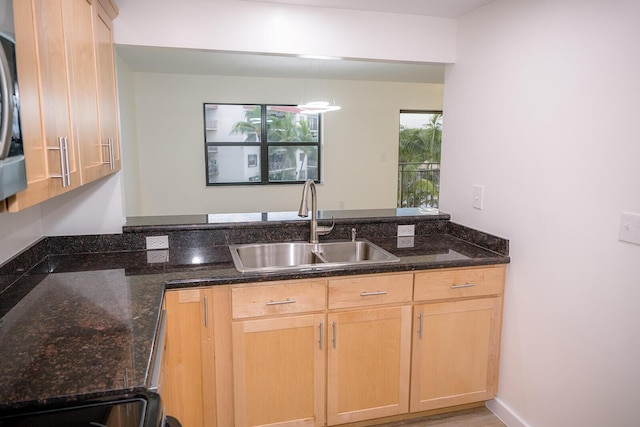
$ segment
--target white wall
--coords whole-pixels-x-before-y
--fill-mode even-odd
[[[271,53],[296,55],[309,54],[356,58],[448,63],[455,62],[456,21],[452,19],[338,9],[305,7],[234,0],[183,0],[177,8],[174,2],[150,0],[127,0],[120,3],[120,15],[114,24],[115,43],[150,46],[185,47],[214,50]]]
[[[621,210],[640,212],[640,138],[637,125],[640,114],[640,25],[640,3],[636,0],[601,1],[595,0],[498,1],[459,20],[457,62],[446,70],[445,83],[441,205],[458,222],[510,238],[512,262],[508,269],[499,393],[490,406],[514,426],[570,427],[637,426],[640,419],[640,330],[637,312],[640,299],[640,246],[617,241]],[[477,210],[470,207],[473,184],[485,185],[485,209]]]
[[[135,101],[135,95],[134,75],[132,71],[124,61],[116,55],[116,68],[118,92],[118,103],[120,120],[119,125],[121,145],[122,171],[122,177],[125,207],[128,212],[139,212],[141,208],[141,200],[139,184],[140,179],[139,174],[139,167],[140,159],[138,149],[138,136]]]
[[[0,264],[11,258],[25,248],[40,239],[43,235],[40,206],[36,206],[19,213],[0,213]]]
[[[0,213],[0,265],[45,236],[121,233],[125,222],[121,172],[110,176],[17,213]]]
[[[319,207],[325,209],[395,208],[396,204],[399,109],[442,109],[442,85],[430,84],[261,78],[143,73],[133,73],[136,113],[121,117],[123,127],[136,127],[138,140],[138,184],[128,179],[127,188],[139,189],[136,205],[127,206],[127,216],[278,211],[294,211],[299,208],[300,185],[254,186],[206,186],[203,132],[203,103],[273,103],[294,104],[316,98],[332,99],[343,108],[339,111],[325,114],[323,120],[323,184],[318,187]],[[128,173],[137,166],[127,160],[124,175],[134,177],[136,173]]]

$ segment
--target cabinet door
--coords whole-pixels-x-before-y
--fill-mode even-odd
[[[210,289],[186,289],[188,290],[167,291],[165,297],[165,305],[167,312],[167,337],[163,391],[163,399],[167,414],[174,416],[186,426],[215,426],[215,397],[211,395],[214,385],[213,326],[211,321],[212,299]]]
[[[118,132],[114,51],[112,20],[100,2],[94,2],[96,58],[97,63],[100,140],[102,149],[103,174],[107,175],[120,169],[121,164],[119,138]]]
[[[91,3],[86,0],[64,0],[62,4],[65,42],[67,49],[67,68],[71,106],[71,113],[74,139],[78,145],[80,155],[81,175],[81,183],[85,184],[103,176],[102,146],[100,141],[98,127],[98,97],[96,59],[93,22],[93,11]]]
[[[410,411],[414,412],[491,399],[495,396],[497,387],[500,339],[502,297],[489,298],[428,304],[415,307],[415,329],[412,362],[411,401]]]
[[[8,200],[9,211],[17,211],[41,202],[80,185],[80,176],[77,144],[72,133],[70,99],[68,90],[67,69],[67,53],[64,38],[64,24],[62,5],[59,0],[27,0],[14,2],[14,15],[16,32],[18,77],[20,86],[21,110],[21,121],[27,172],[28,188]]]
[[[411,334],[411,306],[401,306],[332,313],[328,317],[329,334],[328,356],[327,419],[329,425],[351,422],[399,414],[408,413]]]
[[[283,425],[308,426],[324,426],[325,390],[325,358],[324,313],[266,319],[258,319],[238,321],[233,324],[233,365],[236,426]]]

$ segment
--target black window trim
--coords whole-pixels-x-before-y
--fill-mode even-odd
[[[295,104],[255,103],[225,103],[203,102],[203,125],[204,154],[206,182],[206,186],[239,186],[284,185],[303,185],[306,180],[296,181],[269,181],[269,147],[280,146],[304,146],[317,147],[318,153],[317,167],[318,171],[318,178],[313,181],[317,184],[322,183],[322,114],[318,114],[318,142],[268,142],[267,133],[267,107],[277,106],[290,107],[295,107]],[[206,105],[226,105],[259,106],[261,109],[261,129],[260,142],[244,142],[240,144],[236,142],[207,142],[206,113]],[[212,146],[231,146],[235,147],[242,146],[253,146],[260,147],[260,163],[261,181],[249,182],[229,182],[211,183],[210,180],[208,162],[208,149]]]

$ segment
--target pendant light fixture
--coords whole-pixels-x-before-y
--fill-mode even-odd
[[[302,104],[298,104],[297,107],[303,112],[314,114],[322,114],[327,112],[336,111],[341,109],[341,107],[335,104],[335,99],[332,103],[322,100],[318,101],[310,101]],[[301,58],[316,60],[336,60],[341,58],[339,58],[322,56],[300,55]],[[321,75],[320,87],[321,89],[321,94],[324,90],[324,82]],[[313,69],[313,61],[311,66]],[[318,69],[320,70],[320,64]]]
[[[308,102],[304,104],[299,104],[297,107],[301,109],[303,112],[316,113],[321,114],[327,112],[340,110],[342,108],[334,104],[332,106],[329,102],[323,101],[311,101],[313,102]]]

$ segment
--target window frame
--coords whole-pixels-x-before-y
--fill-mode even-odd
[[[322,137],[323,132],[322,125],[322,114],[318,113],[313,119],[317,119],[317,141],[273,142],[268,141],[268,130],[267,116],[270,107],[278,107],[295,108],[297,105],[289,104],[257,103],[225,103],[203,102],[203,118],[204,152],[206,186],[235,186],[290,185],[304,184],[307,179],[286,181],[271,181],[269,174],[269,149],[276,147],[313,147],[317,149],[317,178],[313,182],[322,183],[322,148],[323,144]],[[207,107],[212,105],[221,106],[227,105],[232,106],[244,106],[259,107],[261,120],[260,129],[260,137],[258,142],[211,142],[207,141]],[[260,181],[255,181],[211,182],[209,166],[209,159],[210,147],[259,147],[259,161]],[[251,168],[249,157],[242,160]]]

